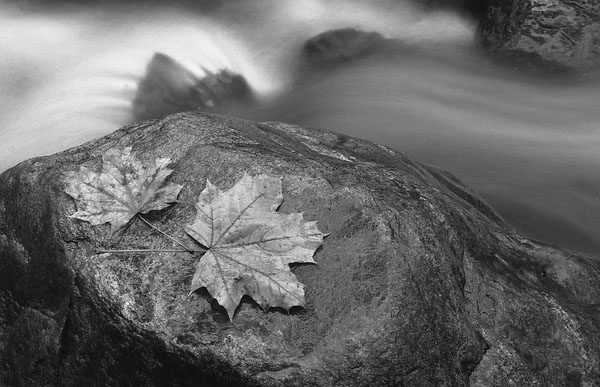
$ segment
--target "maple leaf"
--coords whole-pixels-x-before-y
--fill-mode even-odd
[[[90,222],[93,226],[108,222],[111,226],[111,236],[117,231],[123,227],[138,213],[142,214],[165,208],[177,200],[178,195],[183,186],[175,183],[164,184],[166,178],[174,171],[166,167],[171,163],[169,158],[156,158],[151,165],[145,165],[131,153],[131,147],[127,147],[121,150],[116,148],[108,150],[102,157],[103,163],[100,173],[82,166],[78,171],[67,174],[67,186],[64,191],[77,201],[78,211],[74,213],[70,217]]]
[[[194,221],[184,226],[187,233],[208,250],[197,264],[191,285],[191,293],[205,286],[209,292],[226,310],[231,320],[242,297],[249,294],[265,311],[268,307],[280,307],[288,310],[293,306],[304,306],[304,287],[290,270],[289,263],[314,263],[313,254],[322,243],[324,234],[319,231],[315,221],[304,221],[302,213],[281,214],[275,211],[283,201],[282,190],[282,179],[263,175],[254,177],[245,174],[232,188],[224,192],[208,181],[205,189],[200,194],[196,205],[197,211]]]

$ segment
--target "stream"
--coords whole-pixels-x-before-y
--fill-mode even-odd
[[[597,76],[561,77],[537,77],[500,66],[484,55],[476,42],[476,23],[463,15],[446,11],[426,11],[398,1],[279,0],[225,1],[222,6],[205,8],[182,3],[174,7],[156,4],[86,6],[69,3],[54,7],[22,6],[0,1],[0,172],[30,157],[53,153],[104,135],[132,121],[132,101],[150,59],[157,51],[171,56],[200,78],[208,71],[227,69],[245,76],[259,102],[251,108],[237,110],[230,114],[259,121],[281,121],[334,131],[378,142],[402,151],[412,158],[450,171],[478,193],[511,224],[533,239],[600,256],[600,81]],[[399,43],[392,53],[362,58],[327,71],[300,67],[301,49],[306,40],[327,30],[350,27],[379,33]]]

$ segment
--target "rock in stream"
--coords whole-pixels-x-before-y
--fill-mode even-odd
[[[164,117],[170,114],[187,111],[200,110],[214,112],[222,112],[251,102],[253,98],[251,90],[244,77],[225,69],[214,72],[205,69],[206,74],[202,77],[197,76],[171,57],[157,52],[153,57],[147,67],[146,75],[139,83],[138,90],[133,102],[133,116],[135,121],[139,121]]]
[[[128,126],[99,139],[55,155],[28,160],[0,175],[0,384],[11,386],[531,386],[600,386],[600,260],[541,244],[518,234],[475,194],[448,172],[412,161],[398,151],[347,136],[279,123],[258,123],[194,112]],[[74,200],[65,193],[65,175],[82,167],[96,168],[107,149],[130,146],[140,160],[171,157],[174,170],[169,181],[184,185],[177,204],[147,216],[153,224],[186,243],[191,243],[181,226],[194,217],[196,199],[208,180],[225,190],[245,174],[283,177],[283,202],[279,212],[301,212],[329,235],[314,257],[319,265],[294,265],[293,272],[306,287],[306,306],[287,313],[277,309],[264,311],[249,299],[244,299],[231,322],[205,291],[187,296],[197,256],[187,253],[96,253],[97,249],[173,247],[173,243],[138,221],[110,240],[108,225],[97,226],[69,217],[75,210]]]

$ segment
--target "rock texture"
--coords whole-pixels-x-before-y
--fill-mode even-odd
[[[233,73],[225,69],[215,73],[205,70],[206,76],[199,78],[171,57],[157,52],[148,65],[146,74],[139,84],[137,93],[133,103],[133,112],[134,120],[138,121],[164,117],[169,114],[194,110],[201,110],[215,112],[222,112],[237,105],[249,103],[252,99],[252,92],[244,77]]]
[[[600,2],[596,0],[491,0],[488,7],[480,28],[480,35],[484,45],[491,50],[513,60],[514,64],[533,64],[556,70],[591,70],[600,68]]]
[[[186,113],[121,129],[111,135],[56,155],[27,161],[0,175],[0,384],[11,386],[430,386],[600,386],[600,261],[537,243],[518,235],[475,195],[448,173],[411,161],[399,152],[355,138],[277,123],[256,123],[197,113]],[[97,248],[168,248],[174,244],[139,221],[109,240],[109,226],[95,226],[69,217],[76,205],[64,192],[64,174],[83,165],[94,168],[107,148],[131,146],[141,160],[167,156],[174,160],[173,182],[184,185],[178,204],[149,216],[151,222],[178,238],[189,242],[181,226],[195,216],[194,202],[208,179],[221,188],[231,187],[244,173],[283,176],[283,212],[304,212],[306,220],[316,220],[321,230],[330,234],[314,257],[318,265],[297,265],[292,270],[306,286],[307,305],[288,314],[275,310],[263,311],[248,298],[239,307],[232,322],[206,292],[186,295],[198,256],[185,253],[94,254]]]

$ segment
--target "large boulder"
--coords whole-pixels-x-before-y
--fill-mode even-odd
[[[379,386],[600,386],[600,262],[593,258],[543,245],[520,235],[501,220],[485,203],[449,173],[411,161],[400,152],[355,138],[278,123],[256,123],[195,112],[125,127],[110,135],[56,155],[29,160],[0,175],[0,384],[11,386]],[[244,300],[231,321],[205,291],[187,296],[197,256],[186,253],[95,253],[98,248],[167,248],[173,243],[139,221],[110,239],[108,225],[96,226],[68,217],[76,210],[74,200],[65,193],[66,176],[81,167],[96,168],[107,149],[129,147],[141,161],[168,156],[174,161],[171,181],[183,185],[178,204],[148,215],[150,221],[174,237],[191,243],[181,226],[194,218],[196,199],[208,179],[222,189],[230,187],[245,174],[283,176],[283,213],[300,212],[329,235],[314,257],[319,265],[296,265],[291,269],[306,287],[306,306],[286,313],[278,309],[263,311],[250,299]]]
[[[517,66],[523,65],[541,67],[552,70],[567,71],[584,71],[598,69],[600,65],[600,3],[596,0],[577,0],[573,1],[557,0],[491,0],[480,26],[480,36],[484,45],[493,52],[509,60]]]
[[[161,118],[174,113],[195,110],[200,110],[214,112],[223,112],[251,102],[252,98],[252,92],[244,77],[225,69],[215,72],[205,69],[205,75],[200,78],[174,59],[164,54],[158,53],[153,56],[147,67],[147,72],[139,84],[136,96],[133,102],[133,115],[135,122],[150,119]]]

